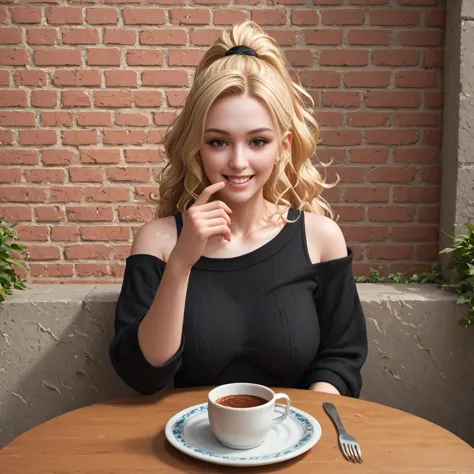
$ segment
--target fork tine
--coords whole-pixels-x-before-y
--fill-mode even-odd
[[[347,454],[348,461],[355,462],[353,454],[348,443],[344,443],[344,447]]]
[[[355,461],[358,463],[360,463],[360,460],[357,449],[357,445],[355,444],[351,444],[351,446],[354,456]]]
[[[363,462],[361,452],[360,447],[357,442],[354,447],[357,455],[358,461],[360,463],[362,463]]]
[[[350,451],[352,455],[353,462],[358,463],[358,460],[357,453],[356,453],[354,445],[351,443],[350,442],[349,447]]]
[[[347,445],[345,443],[341,442],[340,444],[341,450],[343,454],[347,461],[351,461],[351,458],[347,450]]]
[[[355,454],[355,458],[357,462],[357,463],[361,463],[362,461],[359,455],[358,446],[358,445],[356,442],[353,446],[353,449]]]

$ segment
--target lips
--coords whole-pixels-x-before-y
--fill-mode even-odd
[[[223,175],[228,186],[235,189],[242,189],[246,187],[249,183],[253,177],[253,175],[251,176],[229,176]]]

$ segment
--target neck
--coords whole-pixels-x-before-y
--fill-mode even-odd
[[[262,195],[257,195],[250,200],[241,204],[227,203],[232,210],[231,219],[232,222],[230,227],[232,235],[237,236],[243,236],[251,233],[271,223],[276,225],[277,221],[275,214],[277,210],[277,206],[265,200]]]

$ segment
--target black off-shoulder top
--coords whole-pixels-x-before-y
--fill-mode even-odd
[[[290,208],[289,221],[276,237],[256,250],[238,257],[224,259],[201,257],[192,269],[186,298],[182,342],[174,356],[161,366],[153,366],[145,359],[138,342],[138,326],[151,306],[167,264],[154,256],[144,253],[127,257],[123,284],[116,308],[115,335],[110,347],[110,358],[119,376],[130,386],[141,393],[151,394],[174,382],[174,387],[213,386],[234,382],[250,382],[279,387],[307,388],[314,382],[323,381],[334,385],[343,395],[358,397],[362,386],[361,369],[367,357],[367,338],[365,321],[352,271],[352,251],[345,257],[316,264],[311,263],[307,247],[303,212]],[[182,227],[182,217],[179,213],[175,216],[179,235]]]

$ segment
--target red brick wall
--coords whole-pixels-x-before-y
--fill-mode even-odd
[[[27,243],[30,255],[28,277],[33,281],[113,281],[121,276],[134,230],[153,215],[154,205],[147,200],[149,192],[156,189],[156,170],[161,166],[156,144],[186,95],[192,71],[204,51],[226,26],[250,18],[275,36],[317,102],[322,133],[319,155],[323,161],[333,158],[343,183],[326,195],[341,216],[341,225],[357,256],[356,273],[365,273],[369,266],[383,265],[386,271],[408,270],[437,259],[441,130],[444,9],[440,0],[288,0],[266,3],[253,0],[196,0],[115,0],[63,2],[45,0],[41,2],[4,2],[0,9],[0,183],[0,218],[18,222],[19,237]]]

